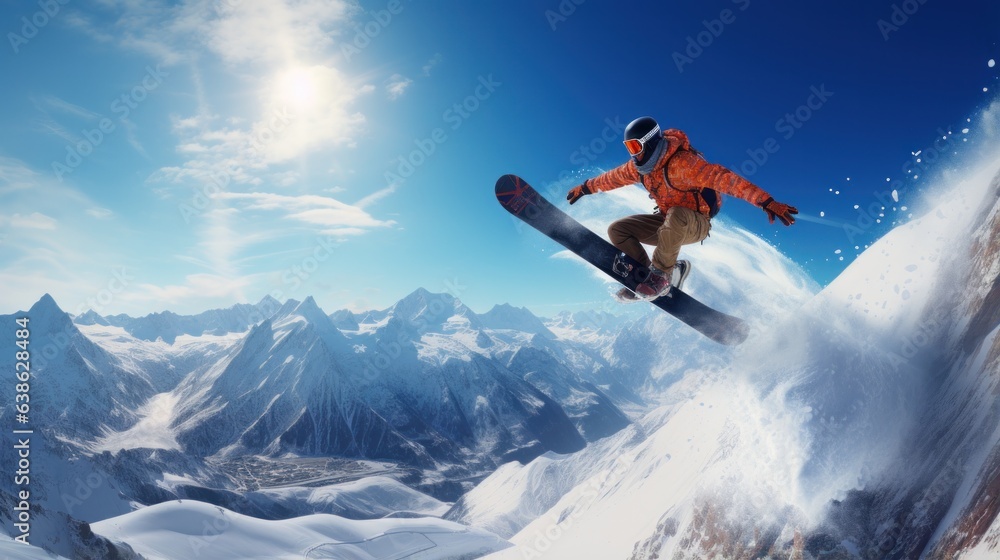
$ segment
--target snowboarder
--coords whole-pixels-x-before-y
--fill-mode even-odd
[[[617,294],[620,299],[656,299],[670,290],[673,273],[676,266],[678,289],[690,270],[690,263],[678,260],[681,245],[701,242],[708,236],[711,228],[710,220],[718,211],[721,201],[716,191],[738,197],[762,208],[772,224],[776,218],[788,227],[795,222],[796,208],[776,201],[765,191],[723,166],[707,162],[699,151],[692,148],[686,134],[676,128],[662,131],[654,119],[647,116],[632,121],[624,130],[624,144],[631,157],[630,161],[572,188],[566,197],[572,205],[585,195],[606,191],[641,182],[657,206],[653,213],[629,216],[611,223],[608,230],[611,243],[626,255],[649,267],[650,275],[637,286],[634,294],[625,287]],[[656,246],[651,259],[643,247],[643,243]]]

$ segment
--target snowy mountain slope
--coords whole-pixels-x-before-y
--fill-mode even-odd
[[[187,379],[176,391],[170,428],[182,449],[200,456],[286,453],[364,457],[392,460],[428,468],[437,460],[458,464],[474,453],[484,459],[499,459],[511,453],[540,453],[549,448],[563,451],[581,448],[584,442],[559,404],[502,366],[443,335],[478,328],[476,316],[452,297],[418,291],[392,308],[383,325],[346,337],[309,297],[293,310],[282,311],[254,328],[231,354],[204,374]],[[444,343],[452,348],[443,355],[439,350]],[[392,340],[391,352],[379,349]],[[607,413],[621,415],[612,406]],[[426,357],[431,352],[441,360]]]
[[[134,409],[154,392],[154,382],[149,372],[129,369],[125,363],[84,336],[47,293],[26,312],[1,317],[0,333],[14,341],[15,317],[29,317],[32,356],[31,369],[33,379],[31,393],[35,400],[32,417],[36,426],[50,428],[53,434],[69,440],[91,440],[104,429],[123,428],[135,421]],[[13,422],[14,384],[6,384],[0,389],[2,417]],[[0,367],[14,372],[14,352],[0,356]]]
[[[507,530],[518,530],[510,539],[517,547],[490,557],[501,558],[539,557],[544,558],[629,558],[637,544],[665,526],[674,531],[696,523],[696,512],[707,499],[719,496],[727,513],[738,516],[742,497],[749,494],[760,505],[786,497],[798,457],[782,453],[793,449],[775,435],[765,444],[773,448],[764,455],[759,448],[761,433],[750,434],[764,426],[741,426],[741,421],[752,413],[756,419],[764,411],[746,406],[749,388],[731,379],[719,378],[700,387],[685,387],[679,394],[695,388],[697,397],[652,412],[642,421],[606,441],[608,445],[592,448],[550,464],[540,459],[523,467],[507,467],[521,472],[496,473],[462,499],[476,515],[463,516],[463,521],[476,526],[507,524]],[[511,483],[494,486],[503,473],[518,483],[560,490],[559,497],[526,493],[519,500],[511,495]],[[508,494],[500,517],[479,505],[487,495],[480,492],[498,492]],[[787,425],[788,420],[775,413],[761,418],[772,430]],[[753,461],[754,469],[750,472],[724,464],[728,461]],[[523,515],[551,504],[540,514],[528,519]],[[774,478],[786,484],[769,484],[763,477]]]
[[[528,465],[506,465],[461,499],[449,516],[475,526],[491,527],[518,545],[494,557],[578,558],[590,554],[610,558],[786,556],[825,553],[828,557],[950,558],[975,545],[978,554],[1000,554],[983,536],[998,534],[995,490],[1000,484],[1000,411],[995,399],[1000,383],[1000,348],[995,335],[1000,319],[1000,220],[996,203],[1000,185],[995,164],[988,164],[955,182],[927,215],[891,232],[854,263],[841,278],[804,305],[796,317],[780,321],[767,332],[758,330],[732,361],[692,359],[700,368],[674,377],[667,393],[680,403],[672,414],[655,413],[607,440],[626,439],[629,432],[648,425],[648,436],[604,450],[598,444],[567,458],[540,457]],[[662,369],[673,369],[690,355],[664,355]],[[758,316],[778,318],[781,310],[774,308]],[[748,311],[763,303],[751,299],[742,303]]]
[[[386,517],[412,517],[419,516],[440,517],[449,509],[449,505],[412,489],[394,479],[383,476],[373,476],[357,481],[314,488],[300,487],[264,489],[244,495],[248,500],[262,503],[262,509],[271,508],[276,505],[284,508],[289,513],[288,517],[299,516],[315,513],[325,513],[352,519],[372,519]]]
[[[178,501],[160,504],[94,524],[94,531],[115,541],[125,542],[149,560],[229,559],[264,560],[327,558],[370,560],[393,558],[417,558],[434,559],[473,558],[508,546],[503,540],[487,532],[436,519],[394,519],[353,521],[330,515],[314,515],[281,521],[266,521],[244,516],[215,506],[192,501]]]
[[[550,354],[533,347],[522,347],[510,358],[507,367],[533,385],[553,400],[560,403],[579,431],[589,441],[595,441],[613,434],[629,424],[629,418],[617,407],[613,401],[598,388],[589,382],[581,380],[567,367]]]
[[[14,540],[0,536],[0,554],[6,560],[67,560],[64,556],[55,555],[39,547],[24,544]]]
[[[33,495],[34,503],[61,514],[38,524],[40,532],[62,534],[72,518],[95,521],[122,514],[134,506],[190,497],[267,519],[329,511],[351,517],[443,513],[449,506],[423,494],[409,491],[396,482],[362,484],[361,489],[290,488],[244,493],[260,486],[260,476],[281,476],[307,461],[286,453],[320,456],[383,456],[394,462],[370,469],[452,501],[499,463],[517,458],[527,460],[548,450],[567,452],[584,447],[582,432],[594,439],[626,424],[628,419],[602,391],[580,376],[601,369],[599,356],[563,345],[545,332],[541,319],[515,314],[532,332],[485,327],[478,316],[451,296],[418,290],[390,309],[366,315],[380,319],[342,333],[311,299],[284,302],[271,317],[243,333],[179,335],[171,341],[140,339],[94,313],[82,315],[75,325],[47,296],[26,313],[32,319],[33,343],[52,349],[37,371],[59,368],[63,383],[46,389],[66,392],[45,394],[50,403],[69,402],[87,394],[86,406],[71,406],[55,417],[74,419],[71,424],[41,425],[46,440],[33,450],[39,468],[38,483],[47,490]],[[342,475],[307,466],[301,481],[353,480],[367,471],[351,467]],[[535,367],[514,372],[508,367],[525,347],[533,347]],[[250,459],[264,466],[240,473],[218,459]],[[9,436],[1,436],[6,443],[0,454],[13,462]],[[283,455],[270,467],[256,453]],[[108,409],[124,415],[120,421],[108,426]],[[90,390],[114,404],[89,397]],[[53,550],[56,542],[40,541]]]
[[[114,543],[92,532],[88,524],[80,521],[63,512],[51,510],[36,502],[30,504],[30,518],[28,524],[27,538],[32,547],[19,542],[9,542],[0,537],[0,553],[3,558],[50,558],[56,555],[76,560],[137,560],[137,557],[128,545]],[[5,529],[20,534],[20,530],[14,526],[11,516],[20,499],[0,490],[0,518]],[[11,547],[17,550],[12,556],[5,555]],[[31,489],[38,488],[37,482]]]
[[[556,337],[547,327],[544,322],[525,308],[516,308],[508,304],[495,305],[486,313],[479,316],[481,324],[492,330],[512,330],[524,333],[536,334],[551,338]]]
[[[75,320],[83,324],[104,323],[113,326],[121,327],[135,338],[150,341],[161,340],[171,345],[178,336],[185,335],[200,336],[204,334],[222,335],[235,332],[244,332],[251,326],[274,314],[281,304],[271,296],[266,296],[256,304],[237,304],[227,309],[215,309],[192,316],[183,316],[167,311],[136,318],[125,315],[116,315],[99,318],[94,314],[84,314]]]

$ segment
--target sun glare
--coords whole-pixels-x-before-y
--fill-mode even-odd
[[[288,70],[281,75],[278,80],[278,95],[280,99],[289,105],[298,109],[304,109],[313,106],[317,100],[317,78],[310,68],[300,67]]]

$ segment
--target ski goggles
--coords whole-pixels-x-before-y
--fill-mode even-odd
[[[646,143],[660,133],[660,127],[657,125],[644,136],[640,139],[625,139],[623,142],[630,155],[635,156],[641,154]]]

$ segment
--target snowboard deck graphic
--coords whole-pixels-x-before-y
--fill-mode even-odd
[[[648,269],[630,257],[618,258],[620,251],[608,242],[550,203],[521,178],[515,175],[504,175],[497,180],[495,188],[496,196],[501,205],[512,214],[565,247],[633,291],[648,273]],[[736,345],[742,343],[749,335],[749,326],[743,320],[720,312],[707,306],[675,287],[667,294],[650,302],[714,341],[726,345]]]

